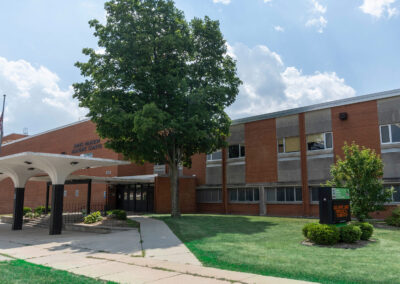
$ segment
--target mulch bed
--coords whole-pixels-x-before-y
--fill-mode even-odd
[[[133,228],[131,225],[126,222],[126,220],[119,220],[107,217],[102,217],[104,218],[100,221],[95,223],[90,224],[80,223],[82,225],[89,226],[93,226],[110,227],[120,227]]]
[[[305,240],[301,242],[302,245],[309,246],[327,247],[330,248],[349,249],[355,249],[364,247],[371,243],[374,243],[378,241],[374,239],[371,239],[367,241],[363,240],[358,241],[355,243],[338,243],[334,245],[320,245],[313,243],[308,240]]]

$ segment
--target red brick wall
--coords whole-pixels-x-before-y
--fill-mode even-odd
[[[259,215],[259,204],[249,204],[233,203],[229,203],[228,206],[228,212],[231,214],[254,215]]]
[[[216,213],[220,214],[224,213],[224,207],[223,203],[197,203],[197,209],[199,213]]]
[[[183,171],[183,175],[188,176],[196,175],[196,177],[197,185],[201,185],[205,184],[206,176],[206,155],[204,154],[197,154],[192,157],[192,167],[190,168],[184,168]]]
[[[3,144],[6,143],[22,138],[26,137],[28,135],[20,134],[13,133],[11,134],[10,134],[6,136],[4,136],[2,142]]]
[[[303,216],[303,205],[301,204],[266,204],[266,208],[267,216]]]
[[[245,125],[245,137],[246,157],[245,155],[246,163],[246,183],[267,182],[277,182],[277,153],[276,128],[275,119],[269,119],[267,120],[258,121],[247,123]]]
[[[335,155],[342,155],[342,148],[346,140],[349,145],[354,141],[358,144],[368,148],[375,149],[378,154],[380,154],[380,139],[378,119],[377,104],[375,100],[366,102],[331,108],[332,120],[332,125],[334,144],[334,151]],[[346,111],[348,115],[348,119],[343,121],[339,119],[339,114]]]
[[[181,213],[192,213],[197,212],[196,199],[196,182],[195,178],[179,178],[179,193],[180,205]],[[169,177],[157,177],[155,180],[155,188],[154,205],[154,209],[156,213],[171,213],[171,199],[170,182]]]

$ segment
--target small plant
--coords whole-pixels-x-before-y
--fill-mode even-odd
[[[362,234],[360,238],[362,240],[369,240],[371,238],[374,229],[372,225],[367,222],[360,222],[353,224],[357,226],[361,229],[362,233]]]
[[[108,216],[115,219],[122,220],[126,220],[127,218],[127,216],[126,211],[118,209],[113,209],[115,210],[111,210],[107,211],[107,216]]]
[[[347,226],[340,227],[340,241],[344,242],[345,243],[354,243],[361,239],[360,238],[362,234],[360,227],[353,225],[345,225]]]
[[[95,211],[97,212],[94,212],[90,214],[84,218],[84,223],[86,224],[90,224],[98,222],[102,220],[102,217],[100,211]]]
[[[311,226],[308,231],[307,235],[308,239],[316,244],[323,245],[333,245],[337,243],[340,239],[340,233],[337,227],[330,225],[320,224],[315,225],[317,226]]]
[[[40,217],[40,214],[39,214],[35,212],[29,212],[25,214],[26,219],[27,218],[31,218],[29,219]]]
[[[393,226],[400,227],[400,207],[395,208],[397,209],[392,210],[392,215],[386,219],[385,220],[385,221],[388,225]]]
[[[29,207],[23,207],[23,214],[25,217],[27,213],[31,213],[32,211],[33,210]]]
[[[35,208],[34,211],[36,213],[40,215],[44,214],[46,209],[45,206],[39,206]]]
[[[304,236],[304,237],[308,238],[308,233],[310,230],[312,228],[321,224],[317,223],[308,223],[302,228],[302,232]]]

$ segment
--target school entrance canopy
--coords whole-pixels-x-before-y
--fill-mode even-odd
[[[41,176],[47,176],[52,185],[52,192],[50,224],[49,234],[61,234],[62,224],[63,200],[64,184],[68,183],[71,174],[76,171],[82,169],[111,166],[124,165],[130,164],[128,161],[123,161],[108,159],[86,157],[57,154],[30,152],[21,153],[0,157],[0,181],[9,177],[13,181],[15,189],[14,200],[13,223],[12,230],[22,230],[24,196],[25,186],[28,180],[34,177]],[[96,177],[85,176],[87,180],[95,179]]]

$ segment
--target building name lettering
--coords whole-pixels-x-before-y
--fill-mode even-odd
[[[100,139],[92,139],[94,140],[89,140],[87,141],[74,144],[72,152],[72,154],[95,150],[97,149],[101,149],[103,145],[101,143]]]

